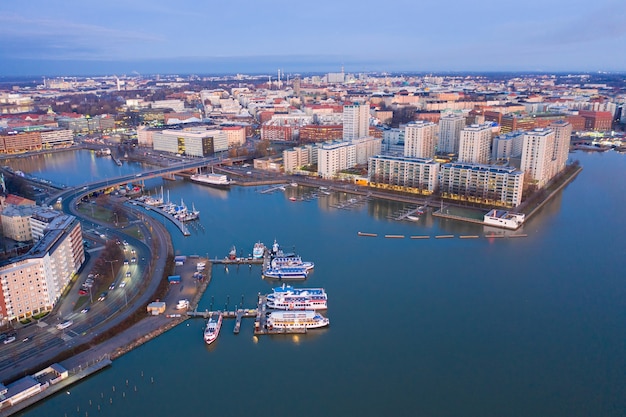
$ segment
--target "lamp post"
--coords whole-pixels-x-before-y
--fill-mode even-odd
[[[112,280],[114,277],[113,263],[118,262],[118,260],[117,260],[106,260],[104,261],[110,263],[111,267],[112,275]]]

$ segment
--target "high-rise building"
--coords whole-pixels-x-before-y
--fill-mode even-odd
[[[552,129],[538,128],[524,134],[523,146],[521,162],[521,170],[525,173],[527,182],[541,188],[552,178],[554,172],[553,163],[553,159],[555,143],[555,133]]]
[[[437,126],[434,122],[417,121],[409,123],[405,126],[404,143],[404,157],[427,158],[434,158],[437,140],[436,137]]]
[[[462,114],[454,113],[447,113],[440,118],[439,123],[439,129],[438,152],[448,154],[458,154],[459,150],[460,132],[465,126],[465,118]]]
[[[517,158],[521,157],[523,145],[524,131],[515,131],[498,136],[493,139],[492,148],[492,153],[491,155],[492,161],[503,160],[507,160],[510,158]]]
[[[80,222],[74,216],[60,215],[50,222],[45,234],[27,254],[17,258],[13,258],[0,264],[0,322],[18,320],[43,311],[48,311],[52,309],[69,283],[74,273],[78,271],[85,259]]]
[[[565,168],[569,154],[570,145],[572,130],[572,125],[566,121],[561,120],[551,123],[550,128],[555,131],[555,136],[553,158],[554,171],[552,176],[556,175],[562,171]]]
[[[353,104],[344,106],[343,113],[343,139],[348,140],[361,138],[369,135],[369,103],[364,103],[362,104]]]
[[[487,164],[489,160],[491,143],[492,123],[485,123],[483,124],[473,124],[462,129],[460,135],[459,147],[458,162],[474,164]]]
[[[365,138],[354,139],[350,142],[355,145],[355,163],[358,165],[364,165],[368,163],[368,159],[373,156],[381,154],[382,146],[382,138],[367,137],[363,137]]]

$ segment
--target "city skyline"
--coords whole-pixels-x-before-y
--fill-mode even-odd
[[[0,34],[4,40],[0,46],[1,76],[174,73],[194,73],[275,72],[278,67],[287,73],[309,71],[338,72],[343,66],[347,72],[397,71],[626,71],[626,57],[616,52],[626,39],[626,5],[616,0],[600,0],[590,4],[581,0],[545,2],[530,0],[521,5],[485,0],[468,5],[458,1],[446,2],[444,6],[396,0],[382,4],[364,4],[352,0],[339,3],[323,0],[313,5],[242,1],[216,4],[179,3],[177,9],[162,1],[109,2],[90,4],[68,1],[61,3],[37,0],[27,3],[4,3],[0,7]]]

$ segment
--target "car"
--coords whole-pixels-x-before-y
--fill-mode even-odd
[[[136,263],[137,262],[137,258],[136,257],[132,257],[134,258],[131,258],[131,263]]]
[[[109,290],[111,290],[115,289],[116,286],[116,282],[115,281],[113,282],[109,285]]]
[[[105,300],[108,294],[107,292],[102,292],[99,297],[98,300],[98,301],[102,301]]]
[[[131,275],[132,275],[130,271],[127,271],[125,275],[127,277],[131,277]]]
[[[3,341],[4,344],[8,344],[14,342],[16,339],[16,337],[12,336],[7,338]]]
[[[129,265],[129,260],[127,259],[124,260],[124,265]]]
[[[26,342],[30,341],[30,337],[25,337],[22,341],[22,342]]]
[[[131,253],[134,254],[136,253],[136,251],[133,247],[133,249],[131,249]]]
[[[78,292],[79,295],[83,296],[87,294],[87,290],[83,288],[80,288]]]
[[[119,285],[119,288],[124,288],[126,285],[126,281],[122,281]]]
[[[84,314],[90,311],[90,307],[86,307],[87,308],[83,308],[81,311],[82,314]]]
[[[128,246],[128,242],[125,240],[124,239],[123,244],[124,246]]]

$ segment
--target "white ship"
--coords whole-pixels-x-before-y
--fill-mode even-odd
[[[232,182],[226,175],[213,173],[198,173],[200,174],[195,174],[190,177],[190,180],[201,184],[217,188],[225,189],[229,188]]]
[[[510,212],[503,210],[493,209],[484,215],[484,221],[483,221],[485,225],[494,226],[514,230],[519,228],[523,224],[525,219],[525,215],[520,213],[516,213]]]
[[[294,312],[290,311],[277,311],[270,313],[267,319],[267,326],[271,329],[306,329],[323,327],[329,325],[329,319],[316,312],[311,310]]]
[[[323,288],[295,288],[291,286],[284,286],[275,288],[272,294],[267,295],[267,307],[282,310],[318,310],[327,308],[327,295]]]
[[[281,257],[276,257],[271,260],[271,268],[295,268],[300,267],[304,268],[308,271],[314,268],[314,262],[302,261],[301,257],[297,256],[283,256]]]
[[[308,270],[303,267],[282,267],[278,268],[270,268],[264,271],[262,275],[266,278],[285,280],[305,280],[308,276]]]
[[[265,250],[265,245],[259,241],[260,242],[258,242],[254,244],[253,253],[253,258],[258,259],[262,258],[264,256]]]
[[[212,313],[207,323],[206,327],[204,331],[204,339],[207,344],[210,344],[216,340],[219,334],[221,327],[223,316],[221,312]]]

